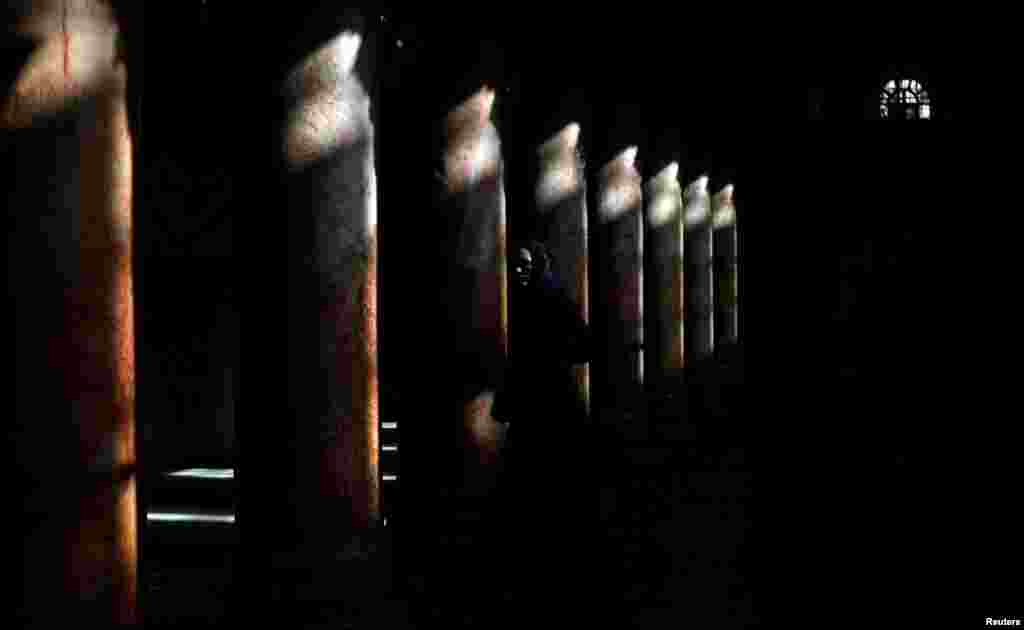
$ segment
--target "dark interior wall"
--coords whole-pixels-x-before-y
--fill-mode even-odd
[[[61,358],[58,332],[67,324],[65,294],[75,285],[78,271],[77,249],[78,243],[77,225],[79,202],[78,115],[66,112],[42,127],[14,132],[5,130],[4,147],[7,151],[4,173],[9,176],[4,191],[7,210],[7,264],[9,311],[12,315],[10,347],[14,350],[9,355],[13,376],[13,416],[10,420],[9,434],[19,471],[31,479],[47,479],[58,472],[42,463],[52,459],[77,457],[77,430],[69,421],[71,403],[63,393],[64,382],[53,373]]]
[[[436,122],[484,82],[499,88],[497,116],[505,147],[510,223],[513,235],[529,229],[519,218],[531,204],[530,157],[537,143],[571,120],[580,120],[591,191],[599,168],[624,147],[636,143],[645,179],[676,158],[684,182],[708,171],[714,190],[728,181],[736,182],[744,260],[741,318],[766,336],[789,320],[771,305],[775,295],[829,281],[823,265],[803,264],[808,259],[831,260],[831,240],[821,234],[834,216],[852,223],[831,235],[855,245],[869,225],[858,208],[872,203],[870,194],[857,184],[871,174],[866,165],[892,139],[838,126],[814,135],[793,124],[803,112],[775,94],[800,91],[799,78],[821,76],[820,64],[787,49],[756,57],[749,52],[759,46],[713,48],[720,32],[674,34],[672,26],[610,16],[584,21],[571,11],[550,14],[542,25],[508,10],[501,16],[455,21],[430,13],[385,13],[386,20],[372,25],[380,34],[379,98],[382,314],[382,396],[386,399],[409,387],[427,386],[420,370],[443,350],[443,276],[453,228],[431,208],[438,143]],[[261,392],[253,414],[284,414],[274,393],[284,349],[279,337],[284,275],[279,214],[288,204],[275,187],[273,122],[278,75],[296,56],[297,47],[274,33],[296,33],[308,22],[304,6],[265,15],[239,15],[216,3],[186,3],[147,10],[145,60],[143,210],[138,218],[140,306],[156,323],[142,336],[158,346],[173,344],[156,332],[178,330],[182,339],[203,339],[218,302],[229,294],[242,327],[242,387]],[[190,435],[214,435],[205,429],[158,442],[168,459]],[[139,403],[154,405],[142,424],[169,412],[160,395],[147,403],[143,381]],[[201,409],[216,409],[222,396],[213,388],[196,400]],[[829,219],[812,219],[800,208],[831,207]],[[889,188],[897,193],[902,161],[890,166]],[[827,95],[830,103],[846,71],[833,72]],[[794,269],[803,269],[805,281],[778,282]],[[936,156],[925,142],[942,142],[918,138],[919,155]],[[211,345],[202,365],[223,363]],[[303,37],[327,37],[328,21]],[[870,77],[879,72],[873,65],[856,76]],[[686,53],[716,49],[715,56]],[[205,411],[193,422],[209,423]],[[176,417],[179,428],[194,421]],[[239,284],[240,293],[221,290]]]
[[[144,81],[139,169],[135,189],[140,201],[136,227],[138,324],[139,422],[147,466],[154,470],[190,464],[227,465],[234,451],[233,370],[238,364],[238,327],[240,320],[234,270],[235,215],[242,178],[232,152],[233,126],[229,119],[240,100],[231,94],[223,73],[229,63],[217,25],[197,2],[175,6],[154,6],[127,17],[146,34],[133,33],[138,44],[134,79]]]
[[[923,498],[940,493],[926,478],[912,488],[905,473],[887,490],[893,468],[863,468],[912,461],[911,454],[956,441],[956,427],[971,422],[973,405],[991,400],[974,369],[1010,326],[995,314],[1005,293],[998,270],[1015,268],[1006,235],[977,218],[985,183],[957,152],[977,130],[967,126],[965,103],[970,63],[955,63],[958,50],[944,52],[936,35],[866,53],[861,42],[800,37],[799,29],[766,29],[756,36],[731,28],[677,31],[673,23],[555,11],[542,23],[509,7],[481,16],[388,11],[379,28],[379,152],[382,378],[383,420],[414,418],[388,399],[399,394],[414,401],[444,375],[443,292],[451,226],[432,208],[437,120],[485,81],[500,85],[498,110],[509,175],[509,216],[513,234],[525,226],[515,220],[529,202],[529,158],[535,145],[570,120],[580,120],[591,188],[597,170],[626,145],[637,144],[645,179],[676,158],[683,182],[710,171],[713,191],[733,180],[740,214],[741,333],[756,377],[790,400],[804,400],[811,410],[764,415],[762,463],[787,453],[803,463],[836,452],[849,464],[850,485],[867,489],[854,503],[867,507],[878,497],[894,510],[904,535],[924,522]],[[139,305],[153,321],[139,320],[140,340],[152,335],[153,344],[209,346],[194,377],[204,427],[158,442],[168,460],[195,436],[218,437],[209,425],[223,399],[213,367],[238,356],[241,397],[235,406],[239,443],[256,454],[287,434],[281,379],[285,249],[280,234],[287,199],[276,186],[274,121],[280,116],[275,92],[279,72],[293,57],[279,35],[302,23],[304,8],[279,6],[243,15],[221,3],[147,4],[146,20],[144,160],[150,165],[163,156],[182,166],[187,182],[205,175],[232,183],[226,223],[208,227],[193,201],[156,186],[145,173],[141,185],[163,201],[143,205],[136,227],[144,249],[138,268]],[[41,286],[60,284],[46,235],[64,233],[44,226],[62,207],[60,200],[45,204],[54,214],[30,216],[18,211],[30,195],[60,193],[45,183],[41,131],[5,132],[2,144],[9,228],[8,279],[17,326],[18,389],[47,382],[46,367],[20,332],[56,325],[56,303],[41,296]],[[868,125],[876,100],[874,89],[894,66],[920,72],[934,97],[939,120],[927,127]],[[142,380],[155,364],[140,357],[140,401],[154,411],[138,417],[143,425],[163,413],[161,397]],[[53,400],[17,398],[18,421],[58,411]],[[165,252],[156,206],[164,204],[184,247]],[[239,328],[234,347],[210,327],[222,302]],[[808,125],[804,98],[810,86],[824,101],[824,122]],[[7,37],[9,77],[30,48]],[[872,552],[880,560],[900,542],[877,532],[870,540],[887,542]],[[911,507],[898,507],[906,492],[919,498]],[[217,188],[194,185],[196,200]],[[768,410],[781,404],[751,393]],[[960,424],[940,420],[954,407]],[[998,498],[990,482],[978,496]],[[807,394],[823,382],[827,396]],[[949,458],[971,460],[962,448]]]
[[[824,223],[842,222],[842,229],[828,228],[842,250],[854,253],[881,220],[903,223],[907,230],[871,234],[874,241],[892,240],[899,256],[897,233],[912,236],[919,215],[905,210],[869,213],[858,211],[875,196],[902,200],[926,213],[919,190],[935,191],[931,183],[946,166],[941,157],[960,131],[944,129],[928,134],[846,126],[863,117],[872,88],[895,65],[881,53],[845,62],[840,42],[816,55],[802,54],[796,44],[775,48],[771,54],[752,56],[762,39],[747,39],[753,46],[718,47],[720,53],[703,57],[679,52],[710,49],[724,35],[714,31],[673,36],[672,27],[646,24],[641,20],[606,17],[585,21],[570,11],[552,14],[541,24],[505,11],[491,43],[479,42],[487,21],[463,21],[458,29],[433,13],[385,13],[388,21],[374,25],[382,34],[404,39],[400,50],[381,39],[381,157],[382,251],[421,251],[405,223],[424,217],[422,198],[431,185],[431,167],[409,168],[432,160],[431,124],[484,81],[500,84],[498,112],[508,158],[510,224],[517,231],[516,215],[529,204],[529,158],[536,143],[571,119],[585,118],[582,141],[591,173],[627,144],[641,144],[640,162],[646,178],[671,159],[681,160],[681,180],[711,171],[712,187],[735,180],[743,221],[752,228],[740,235],[743,242],[764,252],[765,265],[750,265],[752,278],[785,248],[772,235],[789,234],[793,243],[822,242],[822,254],[830,255],[820,238],[797,238]],[[145,164],[150,167],[165,157],[182,167],[184,180],[157,186],[155,170],[148,169],[141,186],[156,193],[167,210],[141,216],[137,233],[146,239],[141,255],[171,276],[176,266],[155,241],[168,240],[162,231],[173,230],[189,258],[213,254],[224,258],[189,268],[232,269],[235,277],[253,279],[260,263],[242,255],[225,267],[233,249],[231,239],[247,229],[267,229],[274,222],[236,224],[237,217],[258,217],[271,198],[259,174],[268,172],[257,154],[267,154],[273,140],[260,118],[270,111],[271,69],[287,62],[287,50],[275,57],[270,25],[215,5],[184,4],[147,11],[146,76],[152,77],[146,88]],[[927,79],[939,112],[951,113],[963,72],[936,48],[923,47],[913,54],[901,49],[896,57],[917,60],[909,66]],[[779,92],[801,93],[804,84],[823,86],[827,126],[810,133],[777,122],[798,119],[806,112]],[[214,187],[193,182],[203,176],[216,183],[239,180],[226,221],[215,225],[216,208],[198,208]],[[801,200],[795,207],[832,207],[829,221],[811,220],[785,208],[794,196]],[[212,289],[223,284],[221,277],[202,271],[188,281]],[[302,8],[292,16],[274,15],[281,25],[301,23]],[[823,193],[808,203],[800,190],[814,189],[816,180]],[[383,275],[395,278],[401,266],[384,262]],[[745,272],[741,276],[747,291],[759,291]],[[8,37],[8,51],[30,50]],[[444,240],[423,239],[437,244],[437,256],[444,258]],[[905,182],[909,172],[917,178],[916,190]],[[384,364],[397,368],[403,361],[385,358]],[[915,151],[911,156],[900,155],[896,145]],[[143,277],[139,291],[155,288]],[[424,176],[415,186],[397,185]],[[192,196],[179,195],[181,187],[193,190]],[[263,265],[272,259],[263,247]]]
[[[433,169],[438,147],[437,121],[485,82],[499,88],[496,115],[505,145],[510,225],[514,235],[528,226],[516,221],[532,203],[530,157],[537,143],[571,120],[583,122],[583,148],[592,174],[625,145],[641,144],[639,162],[647,178],[672,159],[681,160],[681,179],[711,172],[713,188],[732,180],[744,191],[741,171],[750,121],[739,125],[740,97],[758,73],[743,64],[739,53],[721,56],[695,71],[672,57],[673,43],[664,27],[648,36],[637,19],[623,26],[606,19],[583,25],[572,12],[552,15],[534,39],[518,37],[535,24],[511,14],[487,42],[485,22],[462,21],[458,29],[434,13],[382,13],[387,18],[371,26],[380,34],[379,147],[382,319],[419,311],[421,325],[382,324],[393,333],[382,338],[382,397],[415,384],[418,361],[404,359],[402,348],[425,347],[424,330],[438,330],[442,322],[429,319],[443,311],[441,278],[432,283],[404,282],[406,260],[445,262],[453,226],[437,221],[425,203],[434,189]],[[244,329],[251,326],[260,349],[246,365],[257,373],[270,367],[285,349],[273,339],[282,275],[276,213],[287,204],[275,187],[273,121],[276,113],[276,77],[296,59],[305,42],[332,34],[329,20],[308,20],[308,6],[261,15],[239,15],[211,2],[204,11],[198,3],[147,10],[145,121],[144,187],[149,197],[137,231],[144,242],[140,288],[147,295],[163,294],[155,279],[174,277],[174,269],[189,269],[193,309],[214,309],[204,301],[231,277],[245,287]],[[625,32],[627,45],[614,45],[612,38]],[[263,392],[275,391],[268,371]],[[608,45],[583,44],[589,37]],[[278,32],[293,33],[288,39],[271,35]],[[709,42],[697,37],[693,47]]]

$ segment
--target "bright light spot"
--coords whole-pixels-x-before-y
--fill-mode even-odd
[[[558,165],[546,170],[542,174],[538,183],[536,194],[541,210],[547,210],[566,198],[576,193],[579,189],[579,185],[576,168],[572,165]]]
[[[616,159],[621,161],[625,164],[626,168],[633,169],[638,150],[638,147],[634,147],[630,147],[624,150]]]
[[[448,146],[445,155],[446,180],[449,193],[467,192],[486,179],[497,175],[501,161],[501,147],[497,129],[490,121],[496,94],[491,88],[485,86],[481,90],[447,114]]]
[[[635,208],[641,203],[642,195],[642,185],[639,174],[634,167],[638,148],[634,146],[624,150],[603,168],[601,173],[602,183],[599,207],[599,215],[603,221],[612,220]]]
[[[660,227],[670,222],[673,218],[678,217],[682,207],[682,191],[677,179],[678,173],[678,163],[672,162],[648,182],[647,190],[651,201],[648,211],[648,220],[652,227]]]
[[[352,83],[359,84],[353,72],[362,41],[359,33],[343,32],[311,55],[289,75],[286,85],[289,95],[296,101],[289,115],[285,138],[285,149],[289,164],[294,168],[302,167],[330,153],[341,146],[353,144],[364,131],[364,126],[369,122],[369,99],[363,89],[352,89]]]
[[[733,195],[734,187],[730,183],[712,197],[713,218],[712,220],[714,228],[720,228],[735,225],[736,221],[735,207],[733,200]]]
[[[234,479],[234,469],[219,469],[195,468],[167,473],[166,476],[171,477],[206,479]]]
[[[120,64],[116,63],[117,26],[112,9],[103,3],[40,2],[31,4],[36,6],[11,27],[34,40],[37,45],[26,60],[14,82],[5,93],[0,93],[0,122],[5,127],[21,127],[30,125],[39,117],[47,117],[75,104],[77,99],[111,88],[117,84]]]
[[[402,40],[398,40],[397,39],[396,44],[398,48],[403,48],[404,44]]]
[[[450,135],[457,135],[461,132],[475,131],[485,124],[490,119],[496,95],[493,89],[484,85],[480,90],[455,108],[447,115]]]
[[[672,162],[654,177],[657,179],[665,179],[675,181],[677,180],[679,167],[678,162]]]
[[[614,219],[627,212],[637,204],[640,200],[640,196],[639,185],[631,185],[628,183],[621,183],[621,184],[609,187],[603,193],[600,206],[602,219],[607,220]]]
[[[147,514],[147,521],[154,522],[206,523],[214,523],[235,524],[235,515],[231,514],[223,514],[219,515],[213,514],[187,513],[167,513],[151,512]]]
[[[674,199],[668,194],[662,194],[657,196],[650,206],[648,216],[650,225],[656,228],[668,224],[674,216],[678,216],[678,210],[681,204],[676,204]]]
[[[397,481],[399,476],[395,475],[389,475],[385,474],[382,479],[386,482],[391,481]]]
[[[386,452],[397,452],[398,450],[398,446],[394,445],[386,445],[382,447],[382,450]]]
[[[542,211],[546,210],[579,191],[580,179],[576,149],[581,127],[576,123],[571,123],[544,143],[537,149],[542,161],[542,171],[536,190],[537,201]]]
[[[563,129],[559,134],[562,138],[565,145],[575,148],[577,146],[579,137],[582,129],[578,123],[572,122]]]
[[[691,183],[686,189],[684,196],[685,211],[684,212],[684,221],[687,226],[696,226],[704,223],[710,218],[710,199],[707,191],[707,187],[709,179],[708,176],[701,176]]]
[[[398,423],[396,422],[383,422],[382,424],[382,428],[386,430],[390,430],[397,429],[398,427]]]

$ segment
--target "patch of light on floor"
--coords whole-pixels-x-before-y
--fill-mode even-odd
[[[152,522],[168,522],[191,523],[220,523],[235,524],[235,515],[231,514],[211,514],[151,512],[147,514],[147,521]]]
[[[220,479],[225,480],[230,479],[234,479],[234,469],[193,468],[184,470],[176,471],[167,474],[166,476],[175,477],[205,479]]]

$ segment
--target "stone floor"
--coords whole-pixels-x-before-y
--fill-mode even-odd
[[[493,503],[450,498],[423,503],[431,508],[392,513],[389,525],[342,549],[313,548],[267,553],[239,546],[234,525],[151,525],[143,541],[141,603],[149,627],[230,625],[245,621],[281,628],[409,628],[458,627],[519,628],[537,626],[669,628],[679,626],[737,628],[758,625],[752,595],[749,547],[753,475],[744,430],[735,414],[720,414],[703,423],[686,424],[678,401],[666,396],[641,417],[623,419],[616,430],[593,429],[578,437],[575,459],[561,463],[575,475],[501,482]]]
[[[616,476],[593,480],[593,509],[583,513],[552,514],[549,521],[490,528],[471,518],[483,512],[468,506],[462,520],[436,521],[430,534],[425,521],[392,523],[371,538],[334,552],[318,549],[270,554],[266,573],[259,579],[237,568],[239,555],[228,530],[197,527],[193,532],[153,538],[145,548],[143,605],[149,626],[226,625],[249,619],[277,627],[332,628],[521,627],[544,619],[546,625],[659,628],[689,623],[703,627],[732,628],[756,626],[746,549],[750,525],[751,475],[742,447],[693,448],[659,442],[636,442],[616,450],[623,462],[609,462]],[[394,539],[412,531],[401,547]]]

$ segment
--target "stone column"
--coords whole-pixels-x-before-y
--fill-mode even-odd
[[[78,401],[78,419],[84,451],[89,454],[91,467],[109,479],[109,506],[81,516],[79,534],[72,547],[72,565],[98,571],[114,566],[115,618],[136,621],[137,513],[135,443],[135,361],[133,304],[131,184],[132,156],[124,94],[124,76],[122,72],[112,81],[112,87],[94,99],[94,117],[87,115],[80,121],[82,198],[80,232],[81,277],[73,300],[79,316],[75,330],[80,360],[93,367],[81,374],[92,383],[82,383]],[[95,565],[94,548],[107,543],[110,530],[115,531],[113,555],[102,567]],[[96,582],[82,582],[83,575],[76,576],[83,590]],[[93,496],[84,505],[96,507]]]
[[[714,271],[716,280],[714,333],[716,345],[738,343],[738,232],[734,199],[734,185],[728,184],[712,197],[712,219],[714,234]]]
[[[652,284],[655,288],[651,303],[654,330],[647,338],[658,346],[645,354],[647,382],[658,384],[683,369],[685,343],[683,314],[684,310],[684,239],[682,215],[682,190],[678,180],[678,164],[673,162],[648,181],[646,199],[649,232]]]
[[[67,264],[63,302],[64,321],[43,343],[53,382],[34,384],[36,390],[67,401],[67,416],[43,414],[32,421],[45,424],[52,452],[36,452],[26,476],[39,480],[31,495],[44,501],[42,520],[26,549],[26,579],[35,587],[51,581],[28,574],[46,570],[45,556],[63,543],[63,584],[49,583],[49,593],[26,592],[26,600],[40,608],[26,611],[29,617],[40,619],[60,611],[87,623],[133,624],[137,622],[138,511],[135,448],[135,370],[132,252],[132,142],[126,106],[126,72],[115,15],[108,4],[94,0],[33,2],[19,18],[16,30],[38,42],[2,106],[4,127],[29,130],[48,127],[54,119],[73,117],[77,147],[64,137],[34,136],[37,142],[57,142],[59,155],[54,171],[28,174],[32,179],[18,182],[19,213],[44,217],[59,211],[49,205],[57,193],[66,215],[57,214],[48,255]],[[74,446],[69,453],[60,453],[61,437],[68,429]],[[27,160],[52,149],[25,146]],[[61,286],[34,287],[33,293],[60,293]],[[20,447],[32,453],[36,445],[29,436]]]
[[[606,344],[603,363],[596,364],[594,385],[603,389],[601,396],[609,404],[601,403],[602,408],[610,409],[633,404],[643,382],[642,325],[642,177],[634,165],[638,147],[630,147],[621,153],[600,171],[597,209],[599,249],[595,253],[595,266],[600,279],[601,294],[597,296],[595,306],[603,311],[607,329],[599,332]]]
[[[461,214],[461,226],[456,243],[455,260],[462,277],[456,283],[457,287],[455,320],[458,352],[456,369],[463,381],[459,428],[462,444],[472,469],[475,464],[486,466],[495,461],[501,439],[501,428],[491,415],[498,375],[504,362],[508,346],[508,292],[506,270],[506,212],[500,137],[491,117],[495,94],[492,89],[485,87],[450,112],[445,119],[444,184],[445,206]]]
[[[546,244],[554,259],[554,272],[566,285],[569,296],[577,305],[580,318],[589,323],[587,216],[585,166],[578,148],[580,125],[571,123],[539,147],[540,171],[535,193],[536,208],[543,215],[552,215]],[[579,396],[589,413],[590,389],[589,364],[573,366]]]
[[[288,407],[296,416],[283,420],[296,423],[296,461],[299,487],[293,497],[299,535],[308,542],[311,532],[333,538],[374,526],[379,518],[378,430],[376,238],[377,216],[374,129],[370,113],[368,64],[356,62],[371,51],[358,17],[340,25],[337,34],[312,51],[291,70],[284,84],[285,116],[281,147],[286,167],[285,181],[288,203],[289,242],[288,367]]]
[[[714,344],[713,289],[713,250],[711,205],[707,188],[709,177],[701,176],[688,185],[683,195],[684,203],[685,271],[686,282],[685,292],[687,296],[685,317],[688,363],[709,356],[713,351]]]

